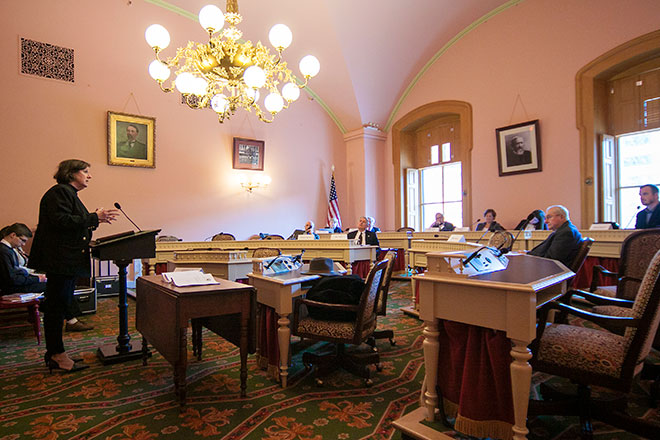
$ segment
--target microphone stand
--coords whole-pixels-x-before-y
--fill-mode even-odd
[[[634,213],[632,217],[630,218],[625,227],[625,229],[629,229],[628,228],[635,217],[636,217],[637,213],[638,212]],[[640,208],[639,204],[636,208],[636,210],[639,210]]]
[[[518,231],[511,244],[508,248],[506,247],[505,247],[500,250],[499,246],[498,249],[500,251],[500,255],[506,254],[506,253],[510,252],[513,247],[513,246],[521,232],[525,229],[533,217],[528,216],[528,217],[522,226]]]
[[[130,219],[130,218],[123,210],[118,202],[115,202],[114,204],[115,208],[119,209],[129,221],[130,222],[141,232],[142,231],[140,227]]]

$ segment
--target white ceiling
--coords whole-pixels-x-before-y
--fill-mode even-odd
[[[299,74],[297,65],[301,57],[311,52],[321,61],[321,73],[310,81],[311,88],[342,131],[354,130],[369,122],[384,127],[405,90],[434,55],[473,24],[501,7],[516,4],[519,0],[269,0],[238,0],[238,7],[244,21],[239,25],[245,40],[260,41],[269,47],[268,32],[274,24],[284,23],[293,31],[293,43],[283,54],[294,74]],[[156,7],[169,8],[175,6],[196,16],[203,5],[214,3],[225,11],[225,2],[204,0],[145,0]],[[200,28],[199,34],[182,36],[188,40],[203,41],[205,32]],[[180,45],[181,36],[172,35],[173,42]],[[176,20],[189,21],[182,14]],[[175,34],[176,29],[169,29],[171,34]]]

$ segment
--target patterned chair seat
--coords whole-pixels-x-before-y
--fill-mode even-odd
[[[626,351],[626,339],[622,336],[605,331],[562,324],[554,324],[545,329],[540,344],[537,357],[539,362],[552,365],[556,368],[565,368],[573,370],[581,370],[586,374],[592,374],[596,373],[617,378],[621,372],[621,368]]]
[[[298,324],[298,331],[301,333],[311,333],[332,338],[349,339],[353,337],[355,330],[355,322],[348,322],[324,320],[320,320],[309,318],[302,318]]]

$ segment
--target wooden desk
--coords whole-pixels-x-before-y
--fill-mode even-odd
[[[514,439],[525,439],[527,434],[526,420],[532,369],[528,362],[532,353],[527,347],[536,335],[536,309],[546,303],[559,297],[565,292],[567,282],[574,274],[558,261],[525,255],[511,255],[507,270],[466,278],[446,276],[430,272],[414,277],[420,287],[420,317],[425,323],[423,350],[426,372],[425,380],[426,388],[423,398],[426,420],[433,420],[435,409],[438,405],[438,396],[436,391],[439,350],[437,318],[505,331],[513,346],[511,353],[513,361],[510,365],[515,423],[513,429]],[[406,426],[405,433],[416,436],[415,429]],[[441,258],[441,253],[430,253],[427,258]],[[437,438],[450,438],[437,432]]]
[[[235,251],[183,250],[174,252],[174,259],[167,262],[168,271],[172,271],[176,268],[200,268],[206,273],[210,273],[216,277],[234,281],[247,278],[247,274],[252,271],[252,260],[247,257],[247,250]]]
[[[280,360],[280,381],[282,387],[286,387],[288,374],[288,361],[290,345],[290,323],[289,316],[293,310],[292,306],[293,298],[300,296],[306,291],[301,288],[303,283],[312,281],[321,278],[317,275],[302,275],[299,270],[293,272],[272,276],[266,276],[259,274],[252,273],[248,274],[249,283],[257,289],[257,302],[272,307],[279,316],[278,323],[278,340]]]
[[[163,281],[160,276],[147,276],[137,279],[136,329],[143,335],[143,365],[147,363],[147,342],[151,343],[156,350],[174,367],[174,379],[175,391],[181,405],[185,405],[186,392],[187,344],[187,331],[190,318],[197,318],[236,315],[240,316],[239,342],[241,365],[240,369],[241,397],[246,397],[247,365],[249,326],[254,300],[255,290],[250,286],[216,278],[221,284],[207,286],[175,287]],[[227,330],[235,334],[237,329],[230,326]],[[235,338],[229,336],[225,338],[234,343]]]
[[[376,260],[377,247],[356,245],[353,240],[258,240],[236,241],[185,242],[156,242],[156,256],[143,262],[145,274],[153,274],[155,265],[159,263],[166,263],[173,260],[175,252],[200,250],[217,251],[240,250],[247,250],[247,258],[251,258],[255,249],[263,247],[280,249],[284,255],[296,255],[305,249],[304,260],[308,261],[316,257],[325,257],[344,264],[351,274],[351,264],[357,261],[368,260],[372,262]]]

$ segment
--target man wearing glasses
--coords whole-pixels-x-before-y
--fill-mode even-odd
[[[579,231],[570,221],[569,212],[564,206],[558,205],[554,205],[547,208],[545,221],[549,228],[552,232],[547,239],[530,251],[529,255],[538,256],[557,260],[569,267],[577,254],[582,237]]]

